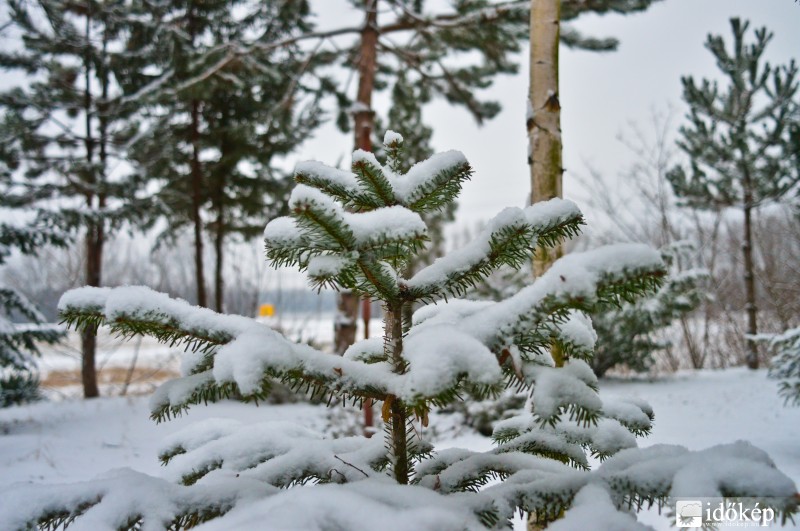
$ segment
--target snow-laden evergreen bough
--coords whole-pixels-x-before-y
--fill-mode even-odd
[[[6,407],[39,399],[39,381],[36,372],[36,357],[40,356],[39,346],[43,344],[53,344],[62,338],[64,334],[61,328],[46,324],[46,319],[24,294],[10,286],[0,284],[0,407]],[[33,226],[21,226],[0,222],[0,266],[4,265],[8,257],[14,252],[19,252],[24,255],[31,255],[39,248],[47,244],[62,244],[60,237],[47,229]],[[0,194],[0,207],[8,207],[19,200],[9,189],[4,189]],[[24,323],[14,322],[23,319]]]
[[[767,340],[768,344],[774,355],[769,373],[771,377],[779,380],[779,394],[784,398],[787,405],[800,406],[800,328],[792,328],[779,335],[764,335],[758,339]]]
[[[11,529],[37,525],[75,529],[180,528],[202,524],[204,529],[489,529],[505,527],[516,510],[528,511],[562,529],[642,529],[629,510],[665,502],[672,496],[759,496],[784,516],[792,514],[795,487],[762,451],[742,442],[693,453],[678,445],[636,449],[635,437],[649,432],[654,415],[647,405],[635,400],[602,401],[589,364],[595,336],[585,313],[653,291],[665,272],[658,252],[640,245],[618,245],[564,257],[536,281],[500,303],[459,300],[458,295],[503,264],[526,268],[536,246],[549,246],[577,233],[583,218],[574,203],[557,199],[525,208],[506,208],[467,246],[406,277],[404,266],[426,243],[426,227],[419,215],[452,202],[472,170],[461,153],[437,154],[401,175],[398,165],[402,136],[392,133],[385,138],[388,160],[383,166],[370,153],[355,152],[351,173],[313,162],[298,164],[290,216],[272,220],[265,229],[267,257],[274,266],[294,265],[307,272],[314,285],[347,289],[385,304],[385,336],[356,342],[342,358],[290,341],[265,325],[247,318],[221,315],[143,288],[81,289],[66,293],[59,304],[64,320],[74,327],[104,325],[125,336],[148,335],[187,347],[181,377],[164,384],[152,397],[152,417],[160,422],[196,404],[228,398],[254,402],[265,399],[276,380],[332,401],[378,401],[385,424],[385,436],[328,438],[288,423],[243,424],[232,420],[204,421],[167,439],[160,456],[167,468],[165,480],[121,470],[91,482],[66,486],[15,486],[1,492],[0,528]],[[531,410],[496,427],[494,448],[486,453],[456,448],[438,452],[420,437],[432,408],[471,396],[486,399],[512,384],[531,390]],[[562,367],[554,364],[549,351],[555,344],[566,357]],[[591,471],[587,454],[599,457],[603,464]],[[408,321],[404,306],[422,305]]]

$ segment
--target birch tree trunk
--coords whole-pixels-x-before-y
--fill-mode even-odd
[[[529,141],[528,161],[531,174],[531,204],[562,196],[562,152],[558,82],[558,48],[559,44],[561,0],[531,0],[530,39],[530,78],[527,126]],[[548,250],[539,249],[534,258],[534,275],[538,277],[547,270],[556,259],[564,253],[562,247],[558,246]]]
[[[562,196],[562,149],[558,84],[560,20],[561,0],[531,0],[530,21],[530,77],[528,109],[526,124],[529,139],[528,160],[531,178],[531,204]],[[533,257],[533,272],[535,277],[541,276],[564,251],[561,245],[548,249],[539,248]],[[550,350],[556,366],[564,366],[564,357],[555,344]],[[529,531],[538,531],[544,527],[537,524],[535,514],[529,514],[527,526]]]

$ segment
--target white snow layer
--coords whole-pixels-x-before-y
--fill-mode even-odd
[[[354,262],[345,257],[336,255],[321,255],[310,258],[308,263],[307,270],[308,275],[312,277],[320,277],[335,276]]]
[[[264,232],[264,238],[273,246],[285,246],[298,243],[301,237],[300,230],[295,220],[285,216],[276,218],[269,222],[266,226]]]
[[[565,513],[564,517],[554,522],[548,527],[548,531],[571,531],[597,529],[620,531],[643,531],[652,530],[652,528],[637,522],[633,515],[619,510],[615,507],[607,490],[598,485],[590,484],[582,488],[575,496],[572,507]]]
[[[456,496],[443,496],[426,488],[408,485],[402,486],[387,478],[377,478],[344,485],[321,485],[292,489],[233,510],[220,519],[214,520],[198,527],[198,531],[227,531],[231,529],[268,529],[277,531],[318,530],[336,530],[373,531],[378,526],[381,530],[394,531],[462,531],[468,531],[485,529],[475,515]]]
[[[450,325],[426,326],[410,332],[404,342],[404,357],[409,363],[409,369],[404,380],[404,396],[412,395],[433,396],[444,389],[442,383],[455,383],[462,376],[472,383],[490,385],[498,383],[503,376],[495,356],[486,346],[470,335]]]
[[[357,242],[361,244],[371,241],[377,241],[389,239],[400,239],[424,236],[427,232],[427,226],[418,214],[402,206],[392,206],[356,214],[346,213],[344,219],[356,238]]]
[[[397,205],[359,213],[346,213],[341,206],[321,191],[309,186],[299,184],[293,189],[289,203],[291,208],[304,208],[309,206],[321,209],[327,215],[332,216],[352,234],[357,246],[392,239],[406,239],[423,237],[427,232],[427,227],[419,215],[404,207]],[[309,232],[308,228],[300,229],[295,221],[287,217],[280,217],[267,224],[264,233],[268,245],[283,246],[301,241],[303,234]]]
[[[78,401],[48,402],[0,410],[0,421],[8,431],[0,440],[3,472],[0,476],[0,529],[17,529],[43,508],[56,510],[103,497],[107,508],[77,519],[69,529],[115,529],[120,518],[145,512],[145,529],[163,529],[172,512],[219,502],[235,506],[234,512],[208,525],[211,529],[269,528],[278,523],[289,529],[322,529],[326,526],[309,515],[317,513],[313,489],[322,488],[318,496],[341,491],[340,505],[319,509],[330,514],[330,521],[350,527],[349,513],[363,515],[366,519],[351,528],[365,531],[384,521],[384,513],[361,513],[361,488],[366,492],[366,502],[372,509],[384,508],[380,497],[369,495],[376,483],[365,479],[352,484],[294,488],[280,491],[255,479],[235,476],[232,470],[214,470],[207,478],[188,488],[128,470],[115,471],[90,482],[76,483],[72,478],[87,478],[118,463],[159,474],[153,441],[186,421],[196,422],[197,434],[184,432],[179,439],[195,448],[234,431],[234,427],[255,425],[266,419],[285,419],[310,425],[318,423],[325,409],[294,405],[255,408],[232,402],[213,404],[187,418],[156,426],[148,422],[142,398],[134,397]],[[649,442],[664,442],[692,434],[690,444],[700,448],[728,438],[754,437],[780,462],[781,469],[794,478],[799,478],[794,442],[797,436],[797,408],[784,408],[764,370],[730,369],[685,373],[653,382],[608,382],[614,393],[647,395],[657,402],[660,421]],[[712,456],[727,457],[721,466],[734,466],[729,475],[742,474],[737,480],[752,483],[752,492],[774,483],[789,497],[796,489],[757,451],[745,444],[738,454],[723,446],[698,453],[679,447],[659,447],[621,452],[618,471],[609,466],[615,457],[590,474],[559,463],[529,456],[505,482],[485,487],[483,494],[421,494],[428,501],[386,503],[394,528],[428,529],[415,517],[414,504],[434,509],[449,499],[463,507],[463,514],[450,504],[441,509],[443,513],[462,515],[465,530],[476,528],[471,510],[490,497],[502,508],[516,499],[536,500],[549,493],[579,493],[588,485],[599,486],[617,500],[620,493],[611,486],[623,482],[627,468],[644,487],[652,474],[654,487],[662,486],[663,473],[674,465],[697,466]],[[451,464],[481,453],[462,449],[447,449],[420,463],[416,468],[425,487],[435,488],[437,473]],[[651,512],[638,516],[659,529],[670,529],[670,518]],[[567,529],[610,529],[600,525],[606,509],[598,509],[596,525],[585,526],[586,519],[566,520],[577,523]],[[205,415],[234,417],[242,421],[214,421],[219,425],[203,428]],[[294,510],[277,516],[274,496],[278,493],[282,504],[292,501]],[[494,460],[495,469],[524,461],[515,456],[505,461]],[[476,437],[456,444],[487,445],[483,438]],[[756,470],[738,466],[743,460],[759,465]],[[573,510],[587,504],[577,498]],[[65,485],[44,485],[40,483],[73,482]],[[599,492],[586,497],[599,502]],[[764,490],[764,496],[776,493],[776,489]],[[731,422],[732,415],[748,422]],[[339,469],[352,467],[337,461]],[[393,493],[402,493],[405,487],[396,487]],[[602,469],[608,476],[608,482],[599,473]],[[483,457],[484,467],[493,464]],[[604,406],[611,400],[603,396]]]
[[[398,144],[402,143],[404,139],[402,135],[394,131],[387,130],[384,136],[383,142],[384,146],[388,146],[393,143],[398,143]]]
[[[248,425],[226,419],[208,419],[203,424],[190,427],[171,436],[162,447],[161,454],[173,454],[179,451],[167,465],[168,478],[178,483],[201,472],[210,476],[218,474],[210,471],[219,469],[241,477],[255,479],[277,487],[288,487],[310,475],[326,482],[340,483],[357,481],[381,475],[373,470],[373,465],[386,458],[382,438],[346,437],[328,440],[311,430],[290,422],[267,422]]]

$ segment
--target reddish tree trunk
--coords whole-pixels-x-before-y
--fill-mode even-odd
[[[354,113],[354,142],[356,149],[372,151],[371,137],[374,125],[374,113],[371,106],[375,80],[377,46],[378,36],[377,16],[378,0],[363,0],[366,14],[364,28],[361,33],[360,51],[358,61],[359,79],[356,106]],[[355,342],[355,333],[358,316],[358,299],[353,293],[342,293],[339,297],[340,314],[336,326],[336,351],[340,354]],[[371,436],[373,423],[372,400],[367,399],[364,404],[364,413],[365,435]],[[363,320],[365,328],[365,337],[369,337],[370,301],[366,298],[363,302]]]
[[[101,285],[101,270],[104,235],[102,222],[91,224],[87,231],[85,246],[86,259],[85,280],[87,285],[97,287]],[[99,397],[99,391],[97,380],[95,359],[96,351],[96,337],[97,327],[87,327],[82,333],[82,381],[85,398]]]

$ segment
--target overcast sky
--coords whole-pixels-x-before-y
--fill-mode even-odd
[[[632,120],[645,126],[653,108],[664,109],[671,103],[677,112],[676,125],[680,123],[686,108],[681,99],[680,76],[711,77],[717,75],[712,55],[703,47],[708,32],[730,36],[729,19],[734,16],[751,20],[751,28],[766,26],[776,34],[766,53],[772,63],[784,63],[800,55],[800,4],[793,0],[662,0],[643,13],[626,16],[584,16],[573,24],[579,30],[589,35],[617,37],[621,42],[618,51],[604,54],[569,50],[562,47],[560,61],[560,93],[564,147],[565,195],[577,199],[580,195],[574,174],[587,174],[587,164],[601,171],[613,186],[625,186],[613,176],[631,164],[631,156],[616,138]],[[471,224],[489,218],[505,206],[522,206],[529,193],[529,176],[526,162],[527,140],[524,124],[528,79],[527,53],[520,56],[520,75],[500,78],[486,94],[502,102],[504,111],[496,118],[479,128],[464,110],[449,107],[443,100],[432,103],[425,117],[434,129],[434,146],[437,150],[456,149],[463,151],[476,169],[474,179],[466,184],[459,202],[458,222]],[[317,159],[332,164],[347,157],[352,148],[352,139],[330,127],[320,131],[316,139],[303,146],[299,157]],[[339,21],[359,23],[339,0],[316,0],[315,8],[321,12],[319,23],[321,27],[335,27]]]

